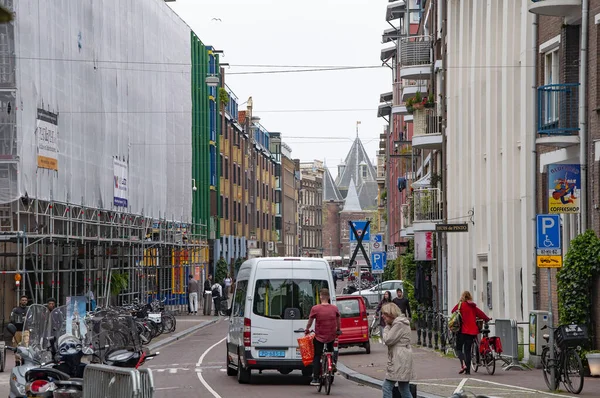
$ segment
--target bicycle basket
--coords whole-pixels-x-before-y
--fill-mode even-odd
[[[561,347],[572,348],[579,346],[586,346],[589,342],[589,338],[587,330],[587,326],[583,325],[571,324],[573,325],[560,325],[555,331],[555,336],[556,344]]]

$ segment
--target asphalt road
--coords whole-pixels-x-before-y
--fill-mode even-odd
[[[227,321],[223,320],[214,325],[204,328],[186,338],[159,349],[160,355],[147,364],[153,371],[156,398],[195,396],[211,398],[244,397],[278,398],[285,397],[309,397],[319,395],[316,388],[308,385],[309,379],[303,378],[298,371],[285,376],[273,371],[266,371],[260,375],[254,371],[252,377],[252,385],[243,385],[238,383],[237,378],[226,375],[225,360],[225,340],[227,329]],[[381,391],[368,387],[356,384],[337,375],[329,395],[350,398],[359,398],[381,397]]]

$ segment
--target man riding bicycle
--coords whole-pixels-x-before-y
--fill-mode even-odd
[[[315,337],[313,340],[314,349],[313,370],[313,378],[310,384],[314,386],[318,386],[321,366],[321,357],[325,343],[328,351],[333,352],[333,346],[337,335],[341,333],[341,320],[338,308],[330,303],[330,295],[328,289],[324,288],[320,290],[320,298],[321,304],[312,307],[310,313],[307,326],[304,333],[308,334],[314,320],[315,322]]]

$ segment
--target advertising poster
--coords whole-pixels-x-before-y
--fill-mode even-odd
[[[434,259],[433,236],[433,232],[415,232],[414,235],[415,257],[415,261],[433,261]]]
[[[66,299],[67,312],[66,329],[66,333],[72,335],[77,338],[80,338],[86,335],[87,329],[84,321],[86,314],[86,310],[87,300],[85,296],[71,296]]]
[[[58,171],[58,120],[57,122],[58,115],[38,108],[37,111],[37,123],[36,127],[37,141],[37,162],[38,168],[50,169]]]
[[[580,164],[554,164],[548,166],[548,177],[549,201],[548,214],[575,214],[580,213],[580,191],[581,187],[580,168]]]
[[[114,176],[114,205],[118,207],[128,207],[128,165],[126,162],[119,159],[115,157],[113,158]]]

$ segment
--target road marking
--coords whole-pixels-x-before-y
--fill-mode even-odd
[[[540,393],[547,394],[552,396],[557,397],[571,398],[572,396],[563,395],[550,392],[549,392],[522,387],[513,385],[498,383],[499,382],[494,382],[482,379],[477,379],[473,378],[471,380],[494,385],[502,387],[508,387],[508,389],[518,389],[525,392]]]
[[[468,380],[468,378],[463,378],[454,391],[454,395],[455,394],[461,391],[464,385]]]
[[[211,393],[214,398],[222,398],[203,378],[201,369],[196,371],[198,378],[205,388]],[[227,337],[225,337],[211,346],[206,350],[204,352],[200,357],[196,365],[197,368],[200,368],[205,357],[213,348],[225,341]]]

